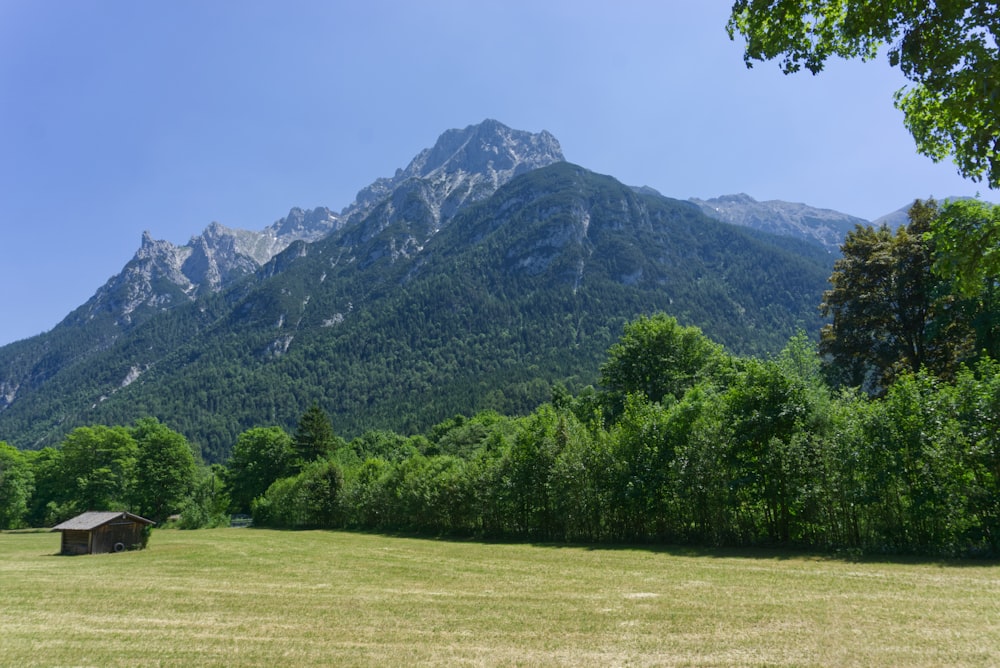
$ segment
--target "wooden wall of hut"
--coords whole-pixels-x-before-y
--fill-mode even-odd
[[[62,532],[62,536],[61,553],[69,555],[84,554],[90,553],[90,545],[91,531],[78,531],[68,530]]]

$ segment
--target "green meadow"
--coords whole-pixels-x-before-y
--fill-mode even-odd
[[[923,666],[988,665],[1000,662],[1000,568],[992,562],[859,561],[783,552],[570,546],[447,541],[330,531],[288,532],[252,529],[222,529],[196,531],[156,530],[146,551],[81,557],[58,557],[59,535],[50,533],[0,533],[0,663],[6,666],[401,666],[405,665],[638,666],[652,665]]]

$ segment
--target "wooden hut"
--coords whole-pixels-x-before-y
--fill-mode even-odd
[[[52,531],[62,532],[61,554],[71,555],[108,553],[136,549],[141,549],[145,547],[148,528],[156,523],[142,517],[123,511],[98,512],[93,511],[84,513],[53,527]]]

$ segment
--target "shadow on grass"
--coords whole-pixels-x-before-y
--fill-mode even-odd
[[[411,531],[338,528],[320,530],[332,532],[438,542],[467,543],[487,546],[494,545],[527,546],[555,550],[568,549],[598,551],[636,551],[681,558],[706,558],[760,560],[797,560],[810,559],[862,564],[933,565],[950,568],[993,566],[1000,565],[1000,558],[992,555],[973,556],[961,558],[907,553],[876,553],[850,549],[833,549],[826,551],[816,549],[784,546],[759,546],[719,547],[648,542],[644,543],[602,542],[598,543],[546,541],[500,537],[488,537],[469,535],[441,535]],[[293,533],[297,530],[266,527],[252,527],[248,530],[288,531]]]

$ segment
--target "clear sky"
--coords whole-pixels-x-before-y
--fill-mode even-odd
[[[805,203],[874,220],[920,197],[995,194],[957,176],[954,166],[918,156],[891,97],[906,81],[885,63],[834,62],[820,75],[781,75],[776,62],[745,68],[741,46],[725,34],[729,0],[509,0],[487,3],[464,0],[303,0],[273,1],[0,0],[0,345],[50,329],[121,269],[139,247],[143,231],[181,245],[214,220],[233,228],[262,229],[295,207],[343,209],[360,189],[381,176],[390,176],[445,131],[493,118],[517,129],[554,133],[568,160],[631,185],[648,185],[669,196],[706,198],[733,193]]]

